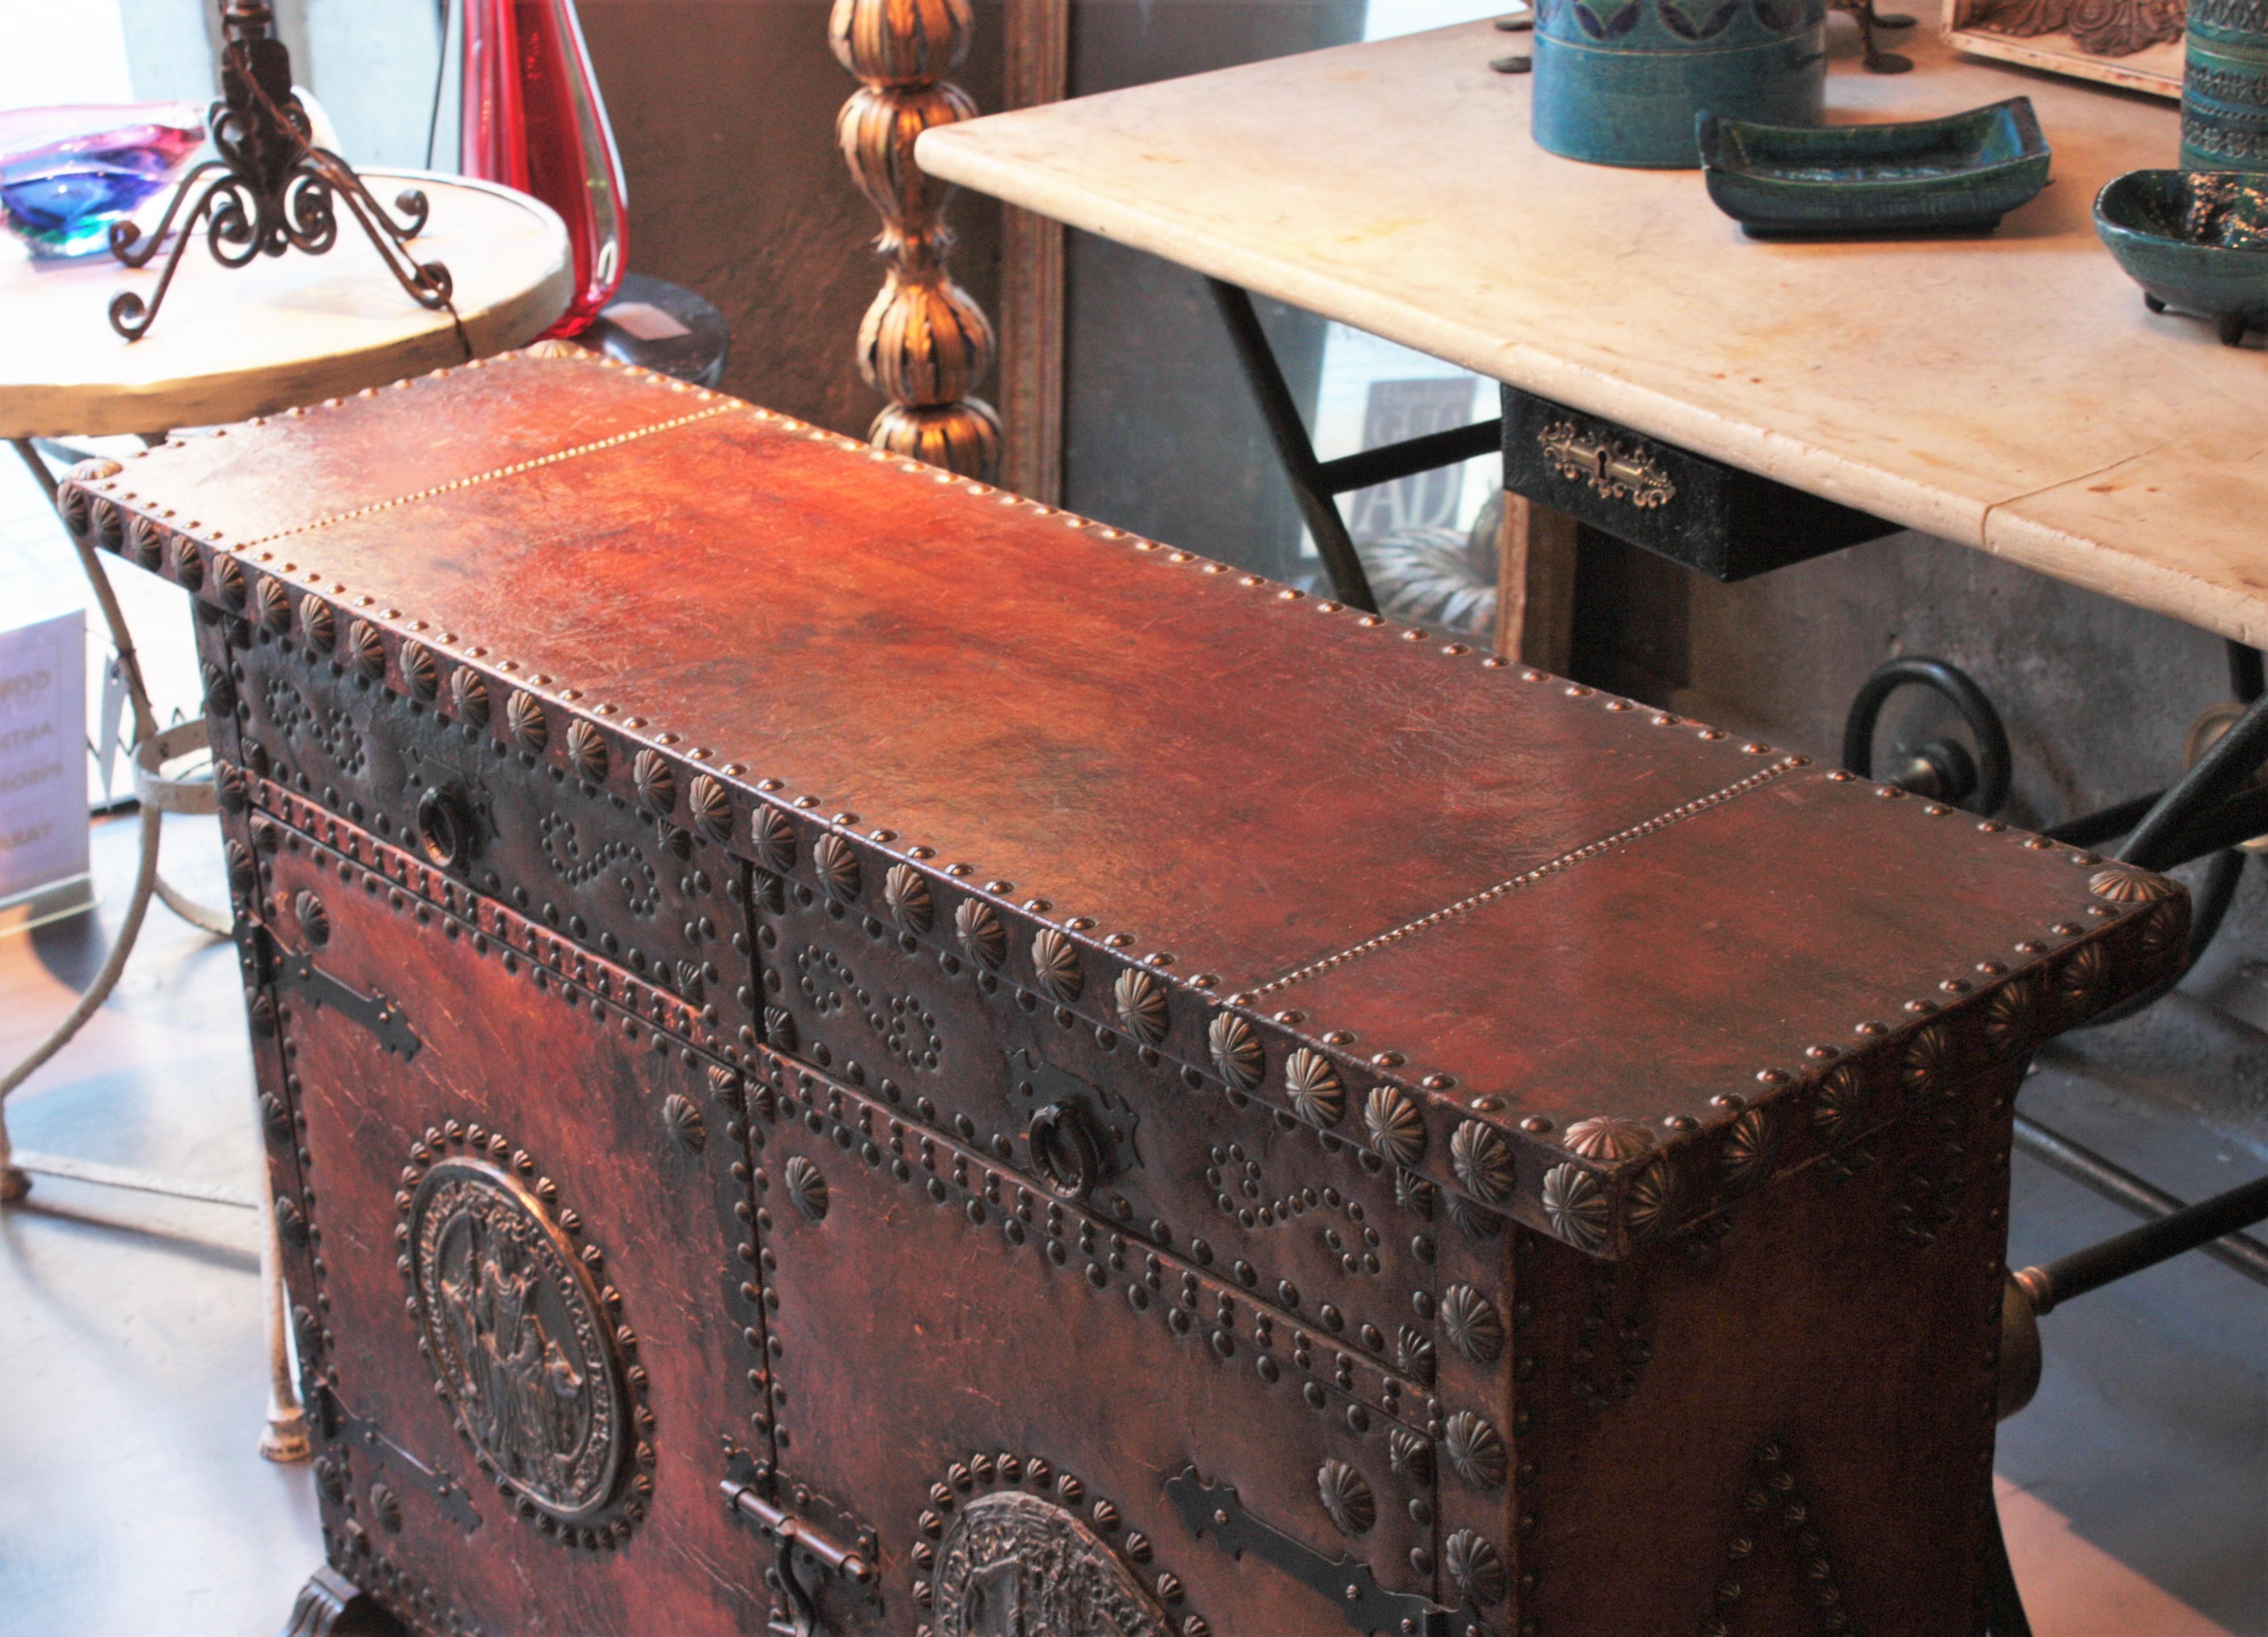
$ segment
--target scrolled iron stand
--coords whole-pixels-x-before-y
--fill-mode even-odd
[[[289,49],[273,35],[274,15],[266,0],[223,0],[222,98],[209,109],[209,130],[218,158],[198,164],[181,179],[155,232],[145,238],[131,221],[116,222],[109,231],[110,249],[122,264],[137,269],[147,266],[171,242],[156,290],[146,302],[136,291],[120,291],[108,309],[112,327],[130,342],[150,328],[201,223],[213,259],[226,268],[240,268],[261,254],[324,254],[337,241],[341,199],[405,292],[428,311],[451,310],[452,278],[438,262],[419,262],[404,247],[425,227],[429,203],[420,190],[406,189],[394,201],[406,220],[398,224],[342,159],[312,144],[312,122],[292,90]]]
[[[2243,710],[2174,785],[2051,826],[2043,835],[2071,846],[2092,847],[2124,837],[2113,858],[2158,872],[2205,859],[2205,875],[2195,896],[2190,940],[2181,972],[2087,1024],[2091,1028],[2133,1014],[2170,991],[2214,938],[2240,884],[2245,857],[2239,844],[2268,831],[2268,790],[2254,781],[2268,761],[2268,691],[2260,652],[2233,641],[2228,645],[2231,691]],[[2268,1176],[2196,1203],[2183,1202],[2062,1133],[2019,1112],[2014,1124],[2016,1146],[2110,1200],[2147,1219],[2141,1226],[2008,1278],[2003,1308],[2001,1419],[2022,1410],[2037,1387],[2042,1359],[2037,1320],[2066,1301],[2193,1250],[2199,1250],[2248,1278],[2268,1286],[2268,1246],[2241,1230],[2268,1219]],[[1911,656],[1890,661],[1874,673],[1854,697],[1846,722],[1843,760],[1855,772],[1872,778],[1875,732],[1889,697],[1905,686],[1926,686],[1954,703],[1977,742],[1974,754],[1955,740],[1939,737],[1913,748],[1889,782],[1988,817],[2005,803],[2012,778],[2008,741],[1999,715],[1972,677],[1945,660]],[[2030,1627],[1997,1527],[1989,1560],[1988,1613],[1992,1637],[2029,1637]]]
[[[292,68],[267,0],[221,0],[220,97],[208,110],[209,130],[218,158],[197,164],[182,179],[151,234],[125,221],[112,226],[109,247],[120,263],[137,270],[166,254],[154,292],[120,291],[109,305],[111,326],[130,343],[147,334],[200,227],[215,262],[239,269],[261,255],[323,254],[337,242],[341,200],[395,281],[422,308],[454,313],[451,274],[440,262],[418,262],[405,247],[427,224],[428,201],[415,188],[396,196],[397,222],[342,158],[313,144],[312,122],[292,90]],[[308,1429],[292,1375],[277,1274],[278,1250],[268,1189],[245,1202],[208,1186],[136,1172],[14,1154],[4,1125],[4,1099],[83,1028],[112,992],[137,940],[152,896],[207,933],[229,935],[231,920],[171,889],[157,871],[164,814],[215,812],[209,773],[177,776],[167,770],[207,748],[202,719],[159,730],[123,613],[85,529],[65,525],[108,628],[133,713],[135,788],[142,811],[137,874],[116,937],[96,977],[63,1021],[28,1056],[0,1075],[0,1205],[25,1198],[35,1169],[144,1191],[253,1206],[261,1212],[261,1265],[271,1374],[269,1406],[259,1449],[271,1460],[300,1461],[309,1455]],[[31,439],[11,440],[53,505],[58,485]],[[82,468],[85,476],[114,475],[114,461]]]

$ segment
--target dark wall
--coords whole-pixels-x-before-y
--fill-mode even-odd
[[[1064,470],[1065,506],[1142,534],[1282,578],[1293,573],[1300,527],[1293,504],[1203,280],[1186,269],[1088,234],[1069,235]],[[1072,93],[1087,94],[1344,42],[1361,37],[1365,0],[1074,0],[1071,74]],[[1324,326],[1312,316],[1265,302],[1260,307],[1294,395],[1311,409],[1320,375]]]
[[[582,0],[581,15],[628,174],[633,269],[692,287],[719,306],[733,336],[725,390],[849,434],[862,435],[880,401],[858,377],[853,343],[860,318],[880,283],[874,213],[850,183],[833,144],[834,114],[856,86],[826,48],[826,0]],[[1289,571],[1300,535],[1296,515],[1201,280],[1155,259],[1075,233],[1068,250],[1064,503],[1117,525],[1278,573]],[[1071,88],[1078,95],[1340,42],[1359,36],[1364,0],[1074,0]],[[999,207],[965,191],[952,204],[958,277],[998,321]],[[1002,0],[978,0],[975,48],[956,79],[988,113],[1002,107]],[[1320,368],[1322,325],[1280,308],[1267,313],[1295,391],[1310,402]]]
[[[581,0],[580,13],[628,176],[631,269],[693,288],[718,306],[733,334],[725,390],[848,434],[861,435],[882,402],[858,375],[854,343],[859,321],[882,281],[873,247],[880,218],[851,183],[833,141],[835,113],[858,86],[828,49],[826,0]],[[952,207],[957,276],[989,313],[997,313],[999,208],[990,200],[963,193]],[[978,0],[975,45],[956,79],[986,111],[1000,107],[1003,8],[998,0]]]

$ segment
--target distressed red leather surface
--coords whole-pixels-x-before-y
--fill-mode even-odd
[[[2035,1046],[2176,969],[2187,902],[2172,883],[918,466],[714,395],[581,358],[521,355],[78,470],[62,497],[72,528],[192,590],[295,1334],[318,1422],[331,1564],[422,1633],[792,1630],[984,1637],[1006,1630],[1254,1637],[1344,1627],[1476,1636],[1976,1631],[1981,1606],[2013,1096]]]
[[[188,442],[130,463],[111,492],[255,566],[376,613],[379,625],[524,682],[615,731],[838,815],[1012,889],[1169,965],[1313,1036],[1347,1031],[1352,1058],[1389,1051],[1519,1117],[1727,1120],[1715,1096],[1756,1099],[1821,1072],[1829,1054],[1891,1050],[1928,1014],[1993,986],[1979,962],[2032,966],[2112,933],[2095,861],[1749,742],[1549,678],[679,384],[569,360],[515,358]],[[2124,956],[2035,1032],[2073,1024],[2161,970]]]

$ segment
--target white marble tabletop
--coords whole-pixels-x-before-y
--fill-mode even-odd
[[[350,393],[465,360],[519,347],[540,336],[565,309],[573,284],[564,225],[549,207],[528,196],[481,181],[404,173],[370,173],[372,190],[387,206],[407,185],[423,189],[431,205],[428,226],[409,247],[420,261],[440,260],[451,271],[462,342],[448,313],[424,310],[398,285],[342,207],[337,242],[320,257],[292,252],[233,269],[215,263],[202,244],[190,245],[148,335],[129,343],[109,327],[107,306],[118,290],[153,291],[164,260],[132,273],[105,254],[64,261],[35,262],[12,240],[0,234],[0,437],[145,433],[234,420]]]
[[[1830,120],[1926,118],[2026,93],[2054,151],[2051,185],[1988,238],[1841,243],[1756,243],[1709,203],[1700,173],[1587,166],[1544,154],[1528,138],[1529,77],[1492,73],[1489,60],[1528,43],[1481,23],[1282,59],[938,128],[920,138],[924,170],[1746,468],[2256,645],[2268,644],[2268,367],[2258,336],[2224,349],[2204,321],[2153,314],[2093,233],[2089,207],[2101,185],[2125,169],[2175,163],[2178,114],[2168,102],[1950,54],[1929,19],[1894,44],[1918,63],[1908,76],[1864,74],[1847,19],[1833,18]]]

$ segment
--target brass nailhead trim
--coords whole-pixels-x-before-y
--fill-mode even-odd
[[[1246,992],[1255,999],[1281,991],[1477,909],[1505,896],[1733,800],[1805,764],[1803,758],[1786,757],[1739,781],[1554,859],[1523,874],[1485,889],[1412,921],[1277,977]]]
[[[592,442],[338,513],[328,514],[234,545],[239,553],[285,538],[311,532],[425,499],[515,476],[621,446],[743,407],[730,402]]]

